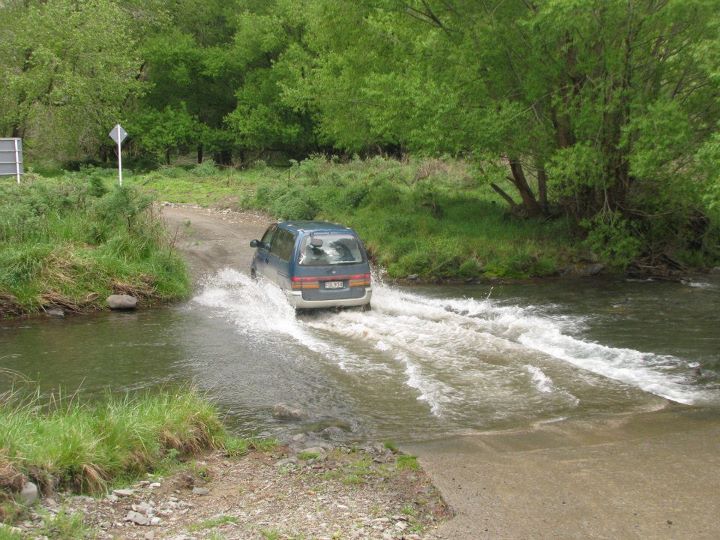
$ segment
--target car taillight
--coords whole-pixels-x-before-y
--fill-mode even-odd
[[[349,287],[366,287],[370,286],[371,282],[371,278],[369,273],[367,274],[361,274],[353,275],[349,277]]]
[[[293,290],[312,289],[319,289],[320,287],[319,279],[316,277],[291,277],[291,285]]]
[[[293,290],[314,289],[320,289],[320,281],[349,281],[349,287],[369,287],[371,284],[371,277],[369,273],[365,274],[345,275],[338,275],[318,277],[319,276],[305,277],[291,277],[291,286]]]

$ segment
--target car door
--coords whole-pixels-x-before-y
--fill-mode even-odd
[[[273,224],[266,230],[258,247],[254,258],[253,265],[257,276],[261,276],[267,279],[273,280],[272,270],[269,266],[270,251],[277,229],[277,224]]]
[[[271,260],[275,273],[275,282],[282,288],[287,289],[291,289],[290,276],[290,261],[294,251],[296,236],[293,232],[282,229],[277,232],[277,242],[273,244],[271,251]]]
[[[279,286],[286,289],[290,287],[288,275],[289,273],[289,261],[294,245],[294,236],[290,231],[280,228],[276,232],[270,251],[268,266],[268,272],[273,274],[272,280]]]

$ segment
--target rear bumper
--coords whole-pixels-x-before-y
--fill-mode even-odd
[[[288,302],[294,307],[301,309],[344,307],[362,306],[370,303],[372,294],[372,288],[366,288],[363,297],[355,298],[324,300],[306,300],[302,298],[302,291],[287,291]]]

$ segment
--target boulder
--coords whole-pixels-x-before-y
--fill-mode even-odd
[[[144,515],[138,512],[132,510],[125,516],[125,521],[128,521],[137,525],[144,526],[148,526],[150,523],[150,519]]]
[[[279,403],[273,407],[273,417],[278,419],[285,420],[301,420],[306,416],[303,410],[299,408],[289,406],[284,403]]]
[[[110,295],[106,300],[107,305],[114,310],[131,310],[137,308],[138,299],[132,296],[123,294],[121,295]]]
[[[31,505],[37,501],[39,497],[39,493],[37,485],[32,482],[26,482],[23,486],[21,491],[20,496],[24,503],[28,505]]]
[[[56,307],[51,307],[53,308],[46,309],[45,312],[48,317],[55,318],[63,318],[65,317],[65,313],[63,309]]]

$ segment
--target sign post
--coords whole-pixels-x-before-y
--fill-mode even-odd
[[[17,183],[20,184],[20,179],[21,171],[20,164],[21,166],[20,157],[19,139],[15,137],[14,142],[15,161],[16,169],[16,175]]]
[[[122,186],[122,159],[121,146],[128,134],[119,123],[110,131],[109,136],[117,143],[118,163],[118,171],[119,185]]]
[[[22,139],[18,138],[0,138],[0,176],[15,176],[18,184],[20,183],[23,172],[23,160]]]

